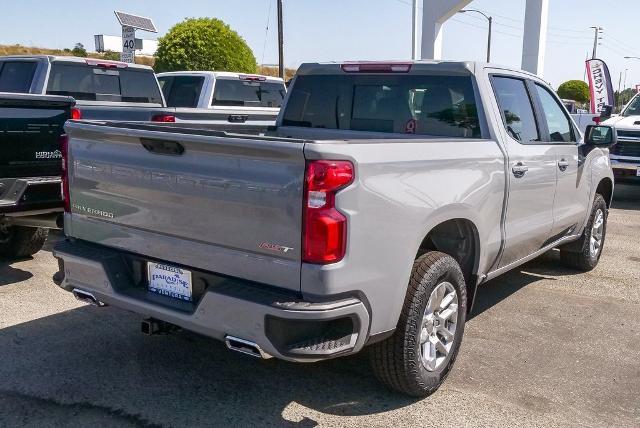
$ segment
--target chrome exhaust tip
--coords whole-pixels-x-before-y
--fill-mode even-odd
[[[225,335],[225,343],[228,349],[257,358],[266,359],[272,358],[272,356],[263,350],[254,342],[229,335]]]
[[[75,288],[72,291],[75,298],[79,301],[93,305],[98,307],[102,307],[106,306],[106,304],[96,299],[94,295],[86,291]]]

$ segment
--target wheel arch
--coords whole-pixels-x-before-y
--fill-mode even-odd
[[[415,258],[419,257],[423,254],[429,251],[438,251],[449,255],[457,261],[464,275],[468,293],[468,313],[472,308],[478,281],[478,272],[480,260],[481,248],[481,242],[479,232],[475,222],[466,217],[459,217],[441,221],[430,229],[423,238],[416,253]]]
[[[607,205],[607,208],[610,208],[612,203],[613,197],[613,181],[608,177],[603,177],[599,182],[596,188],[595,193],[602,195]]]

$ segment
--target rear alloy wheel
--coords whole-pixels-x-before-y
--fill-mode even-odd
[[[570,268],[585,272],[594,269],[597,265],[603,250],[606,235],[607,217],[608,212],[606,203],[604,199],[600,194],[596,194],[588,222],[580,239],[573,243],[560,247],[560,255],[562,263],[566,266]]]
[[[452,284],[448,282],[442,282],[433,290],[426,306],[422,322],[422,330],[420,334],[420,341],[421,361],[426,370],[431,371],[438,370],[446,360],[454,344],[457,323],[458,303],[458,296]]]
[[[403,308],[394,335],[371,346],[370,353],[372,367],[378,379],[392,389],[414,397],[424,397],[434,392],[444,381],[452,368],[459,349],[463,334],[467,308],[466,284],[458,263],[451,256],[433,250],[415,260]]]

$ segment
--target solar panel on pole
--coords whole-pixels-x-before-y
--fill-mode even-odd
[[[122,43],[121,60],[122,62],[133,63],[135,62],[135,31],[140,30],[157,33],[157,30],[153,22],[150,18],[134,15],[118,11],[114,11],[115,14],[122,28]]]
[[[153,22],[150,18],[130,14],[118,11],[114,11],[115,14],[120,24],[124,27],[129,27],[150,32],[157,33],[157,30]]]

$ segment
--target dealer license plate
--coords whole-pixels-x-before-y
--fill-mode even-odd
[[[188,301],[192,301],[192,277],[190,271],[177,267],[159,263],[151,262],[147,262],[148,274],[148,287],[149,291],[181,300]]]

